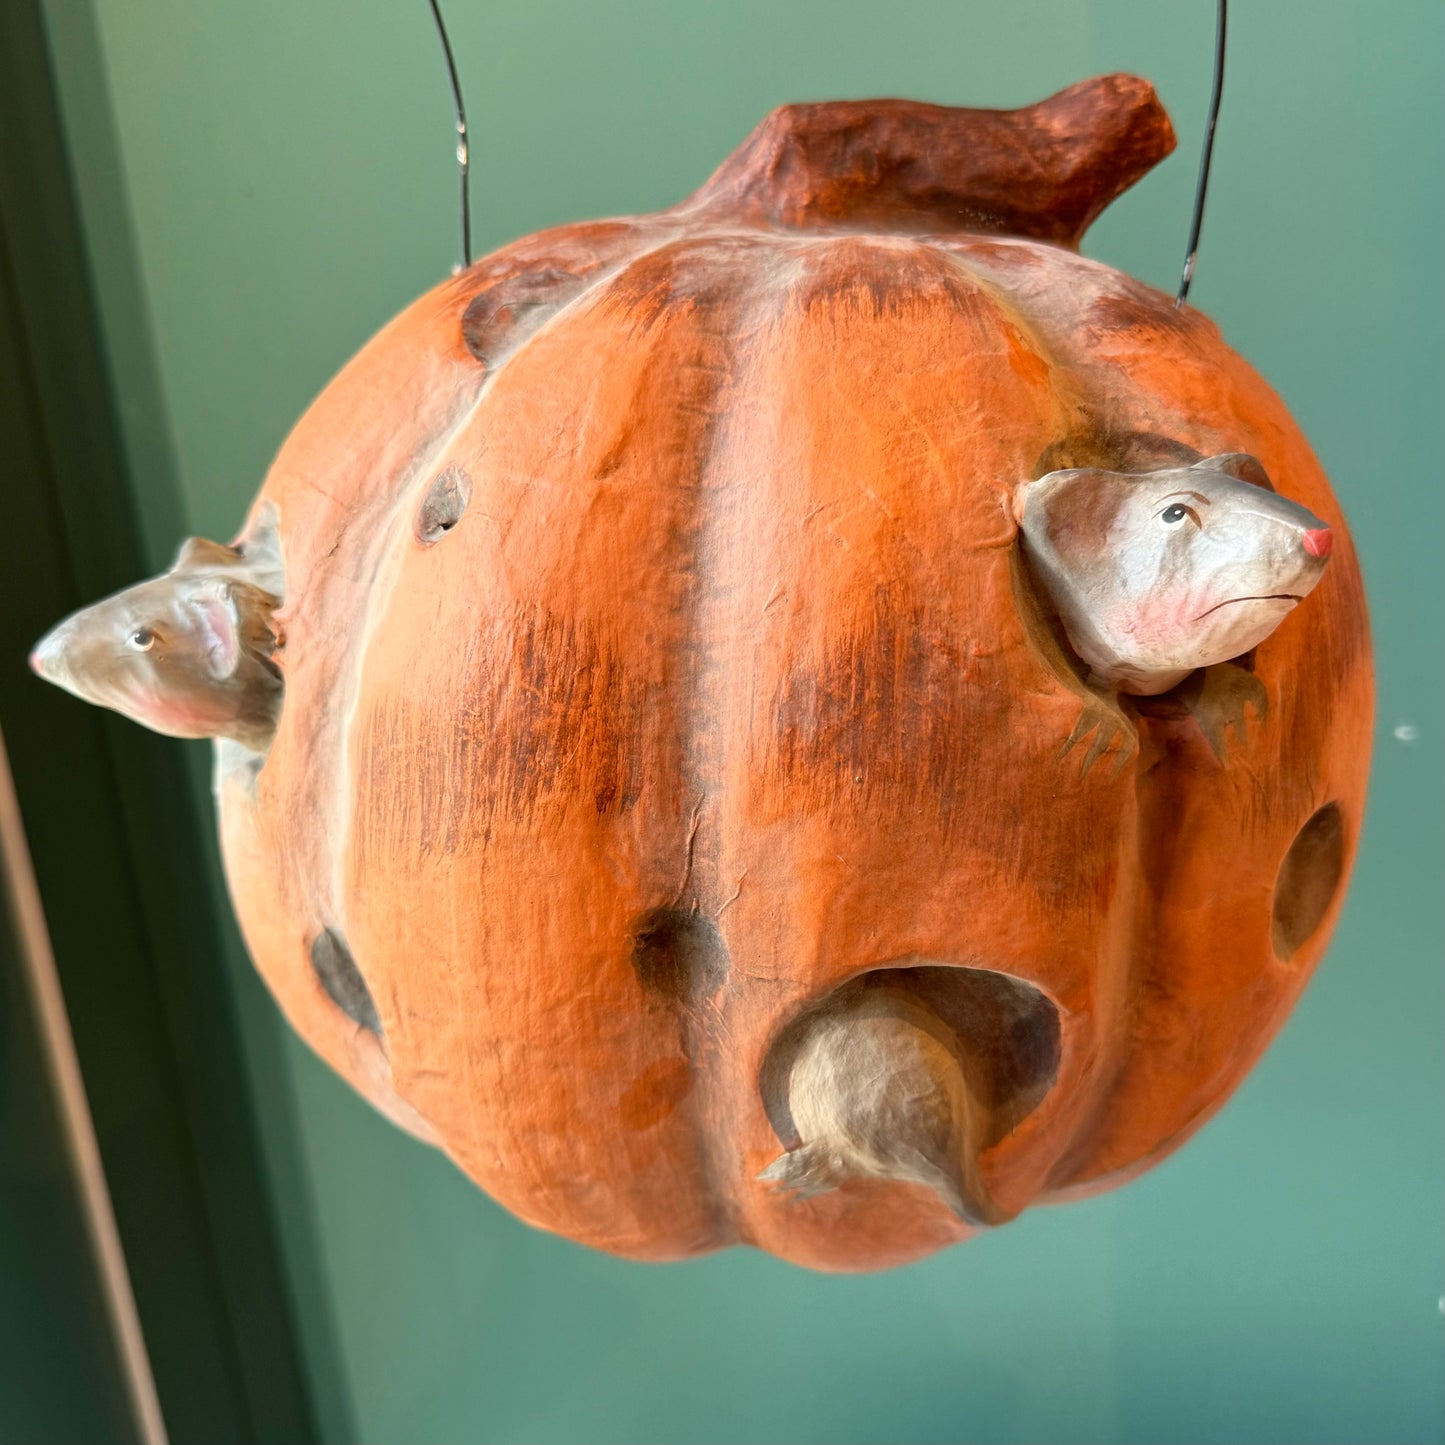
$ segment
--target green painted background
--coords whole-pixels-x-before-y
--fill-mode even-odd
[[[229,967],[274,1198],[326,1437],[335,1441],[1433,1441],[1442,1437],[1441,665],[1442,15],[1438,0],[1236,0],[1229,83],[1195,299],[1284,395],[1334,478],[1363,554],[1379,653],[1380,706],[1371,812],[1350,903],[1327,962],[1280,1040],[1228,1109],[1178,1156],[1117,1195],[1030,1215],[995,1235],[900,1272],[867,1278],[820,1278],[743,1251],[664,1268],[625,1264],[527,1230],[489,1203],[442,1159],[384,1125],[289,1037],[234,949],[198,939],[196,968]],[[376,327],[450,267],[455,234],[448,98],[423,0],[46,0],[54,54],[148,545],[160,567],[184,530],[228,537],[289,425],[340,364]],[[731,0],[450,0],[473,126],[478,249],[571,218],[658,208],[692,189],[770,106],[785,100],[891,93],[951,103],[1018,105],[1099,70],[1134,69],[1157,82],[1181,132],[1181,152],[1098,223],[1087,250],[1165,287],[1178,271],[1207,86],[1212,6],[1139,0]]]

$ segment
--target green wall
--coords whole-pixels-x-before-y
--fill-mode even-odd
[[[1278,1043],[1226,1111],[1180,1154],[1123,1192],[1025,1218],[957,1251],[885,1276],[827,1279],[740,1251],[662,1269],[622,1263],[525,1229],[480,1195],[440,1157],[390,1130],[289,1037],[229,943],[234,996],[320,1414],[333,1441],[1422,1441],[1442,1438],[1441,760],[1442,16],[1438,0],[1275,2],[1236,3],[1229,80],[1195,300],[1279,389],[1316,446],[1351,518],[1365,565],[1378,647],[1380,703],[1371,814],[1349,906],[1323,969]],[[425,5],[276,0],[47,0],[54,51],[146,537],[159,567],[183,530],[229,536],[293,418],[366,335],[449,269],[455,235],[448,99]],[[887,7],[846,0],[533,0],[453,1],[451,21],[473,122],[478,249],[561,220],[657,208],[690,191],[771,105],[790,99],[889,93],[954,103],[1019,104],[1099,70],[1134,69],[1156,80],[1181,132],[1181,152],[1099,222],[1089,252],[1170,287],[1180,260],[1207,86],[1213,7],[1128,0],[913,0]]]

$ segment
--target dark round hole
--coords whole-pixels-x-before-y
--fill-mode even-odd
[[[908,992],[951,1031],[966,1056],[961,1060],[973,1091],[989,1106],[991,1116],[988,1143],[994,1143],[1036,1108],[1057,1078],[1061,1046],[1059,1009],[1039,990],[1025,981],[992,970],[910,962],[871,970],[850,980],[812,1004],[783,1029],[770,1048],[758,1079],[764,1107],[780,1140],[790,1145],[798,1142],[788,1099],[788,1082],[794,1060],[814,1022],[822,1015],[843,1012],[870,989],[883,988]]]
[[[632,960],[641,984],[650,991],[675,999],[712,996],[723,983],[728,969],[727,949],[716,926],[705,916],[680,908],[665,907],[648,910],[635,923],[632,942]]]
[[[353,1021],[379,1035],[382,1031],[382,1025],[372,996],[341,934],[333,929],[327,928],[317,935],[310,947],[311,963],[321,986],[334,1003]]]
[[[1273,947],[1278,958],[1288,960],[1317,930],[1337,892],[1343,871],[1345,848],[1343,820],[1339,806],[1332,802],[1319,809],[1300,830],[1284,859],[1277,879],[1273,911]]]
[[[471,494],[471,480],[461,467],[453,466],[448,468],[438,475],[429,488],[417,514],[415,532],[419,541],[425,545],[434,544],[457,524],[466,508]]]

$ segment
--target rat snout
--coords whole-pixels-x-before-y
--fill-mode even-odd
[[[1327,525],[1322,527],[1306,530],[1303,534],[1303,545],[1309,555],[1318,559],[1325,559],[1331,554],[1333,543],[1333,533]]]
[[[56,681],[62,670],[62,663],[69,636],[69,627],[63,623],[44,636],[35,646],[29,655],[28,662],[31,669],[37,676],[49,681]]]

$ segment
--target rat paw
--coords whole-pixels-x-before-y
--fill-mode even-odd
[[[1082,759],[1081,776],[1086,774],[1095,762],[1113,749],[1114,765],[1112,775],[1116,776],[1125,764],[1137,751],[1137,733],[1133,723],[1117,704],[1098,694],[1092,694],[1085,704],[1073,729],[1059,753],[1061,759],[1088,740]]]
[[[757,1175],[758,1179],[774,1185],[783,1193],[792,1198],[804,1200],[836,1189],[851,1176],[837,1152],[817,1143],[807,1143],[781,1154]]]
[[[1231,728],[1242,743],[1245,738],[1249,710],[1262,722],[1267,713],[1268,697],[1263,683],[1251,672],[1232,663],[1223,663],[1201,669],[1179,687],[1180,699],[1196,722],[1217,759],[1224,762],[1228,747],[1228,735]]]

